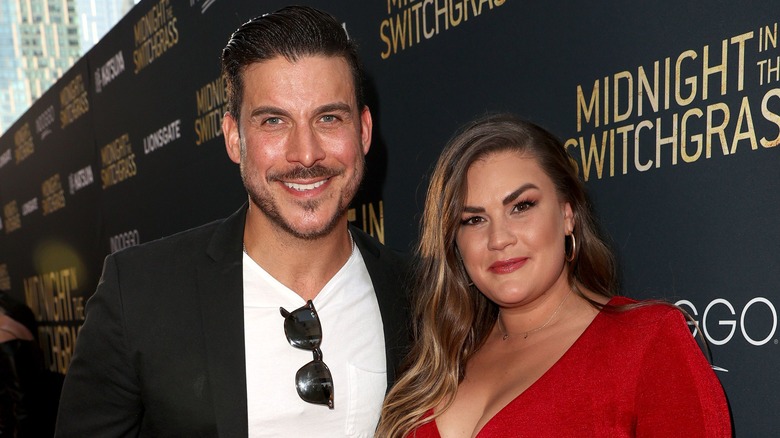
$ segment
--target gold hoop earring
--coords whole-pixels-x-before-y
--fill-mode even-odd
[[[571,253],[567,254],[566,248],[564,252],[565,256],[565,260],[568,262],[572,262],[575,259],[577,252],[576,253],[577,248],[576,239],[573,232],[567,237],[571,237]]]

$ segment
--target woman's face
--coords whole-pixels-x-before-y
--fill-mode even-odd
[[[465,204],[455,239],[467,272],[476,286],[490,299],[502,307],[527,304],[554,288],[569,288],[565,269],[564,238],[573,230],[574,224],[571,206],[559,197],[551,180],[538,164],[535,158],[512,151],[507,151],[489,155],[473,163],[467,173]]]

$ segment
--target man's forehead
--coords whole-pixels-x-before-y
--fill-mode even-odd
[[[261,91],[261,87],[274,92],[293,94],[303,94],[312,88],[306,84],[318,81],[323,81],[321,90],[329,89],[328,84],[342,83],[354,104],[357,104],[357,96],[353,74],[348,63],[344,57],[314,54],[303,56],[293,59],[280,55],[247,65],[242,72],[243,94],[244,100],[253,97],[267,98]],[[295,83],[295,78],[303,78],[300,83]],[[299,67],[305,64],[305,69]]]
[[[338,55],[330,55],[316,53],[312,54],[303,54],[292,56],[282,54],[278,54],[272,57],[265,59],[257,60],[246,65],[241,71],[242,75],[248,71],[268,65],[282,65],[287,64],[294,65],[302,63],[312,60],[322,60],[328,62],[332,62],[333,66],[341,64],[347,71],[351,70],[348,60],[344,56]]]

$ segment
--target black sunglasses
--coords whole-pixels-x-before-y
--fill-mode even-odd
[[[287,339],[292,346],[301,349],[313,351],[313,360],[302,367],[297,371],[295,381],[298,394],[303,400],[310,403],[327,405],[330,409],[334,409],[333,394],[333,380],[330,370],[322,360],[322,352],[320,348],[322,337],[322,330],[319,318],[312,301],[308,300],[305,306],[290,312],[280,306],[280,313],[285,318],[284,329]]]

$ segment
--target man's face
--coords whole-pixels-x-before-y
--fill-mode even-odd
[[[307,56],[291,62],[282,56],[250,65],[243,73],[244,86],[239,127],[231,115],[225,117],[223,125],[228,152],[233,161],[240,164],[242,178],[251,200],[272,224],[299,238],[313,239],[326,235],[340,222],[357,190],[364,172],[364,157],[370,145],[372,123],[369,111],[357,107],[351,72],[346,61],[341,57]]]

